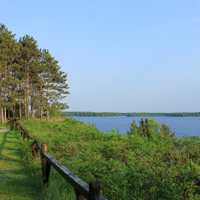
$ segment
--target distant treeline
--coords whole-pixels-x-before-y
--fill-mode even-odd
[[[119,116],[136,117],[156,117],[160,116],[173,117],[200,117],[200,112],[187,112],[177,113],[147,113],[143,112],[133,113],[127,113],[109,112],[64,112],[65,116],[82,116],[91,117],[95,116],[102,117],[115,117]]]

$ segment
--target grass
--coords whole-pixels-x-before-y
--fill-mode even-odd
[[[0,122],[0,129],[6,128],[6,124],[1,124]]]
[[[36,138],[42,142],[48,143],[50,152],[57,159],[68,167],[72,171],[84,180],[88,182],[95,180],[96,178],[100,180],[103,186],[103,193],[108,199],[119,200],[149,200],[147,199],[156,200],[178,200],[183,199],[192,200],[196,200],[200,199],[200,190],[197,184],[200,179],[200,137],[180,138],[180,139],[163,134],[158,129],[159,125],[155,123],[151,126],[151,138],[147,138],[136,134],[132,135],[121,135],[115,132],[105,134],[96,129],[95,126],[88,125],[71,119],[67,119],[63,121],[29,120],[22,123]],[[61,178],[53,172],[50,181],[50,186],[47,192],[49,197],[46,199],[66,199],[65,193],[72,193],[72,191]],[[73,197],[68,198],[73,200]]]
[[[181,200],[200,200],[200,141],[200,137],[177,138],[160,131],[159,125],[154,122],[149,126],[151,136],[148,138],[138,134],[122,135],[114,131],[106,134],[96,129],[96,127],[79,122],[71,119],[61,120],[33,120],[23,121],[23,126],[29,130],[40,142],[48,143],[49,147],[49,152],[58,160],[69,168],[73,172],[84,180],[88,182],[99,179],[102,184],[103,193],[106,198],[114,200]],[[17,132],[11,132],[7,133],[0,133],[0,199],[5,200],[23,200],[27,199],[62,200],[66,199],[71,200],[75,199],[73,188],[59,175],[52,169],[48,187],[42,187],[41,182],[41,168],[39,160],[33,160],[31,154],[30,149],[31,141],[23,141]]]
[[[26,147],[20,137],[16,132],[11,131],[6,133],[0,133],[0,200],[37,200],[42,199],[41,185],[41,181],[39,175],[35,176],[32,172],[31,168],[26,161]]]

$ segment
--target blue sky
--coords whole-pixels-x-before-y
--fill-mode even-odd
[[[70,106],[70,110],[93,111],[114,111],[127,112],[135,111],[158,112],[200,111],[200,0],[169,0],[165,1],[155,0],[143,0],[139,1],[131,0],[78,0],[71,1],[65,0],[36,0],[32,1],[18,0],[1,0],[0,22],[6,24],[18,37],[27,34],[34,36],[37,40],[40,48],[48,48],[59,61],[63,71],[68,72],[70,87],[70,95],[66,100]]]

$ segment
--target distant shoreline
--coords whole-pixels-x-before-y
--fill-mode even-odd
[[[71,112],[70,111],[68,112],[64,112],[64,115],[67,116],[87,117],[117,117],[121,116],[132,117],[200,117],[200,112],[186,112],[168,113],[154,113],[136,112],[125,113],[113,112],[73,112],[75,111]]]

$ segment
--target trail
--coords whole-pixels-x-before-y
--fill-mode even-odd
[[[40,182],[37,176],[33,176],[25,164],[23,156],[23,147],[22,142],[20,136],[13,132],[5,132],[6,130],[1,129],[0,134],[0,200],[37,200],[41,199]]]

